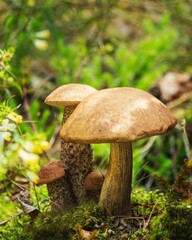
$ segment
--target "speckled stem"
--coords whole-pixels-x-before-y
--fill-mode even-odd
[[[64,162],[68,166],[68,170],[65,171],[65,176],[53,182],[47,184],[48,192],[51,202],[51,208],[53,212],[57,212],[63,209],[67,209],[84,201],[87,199],[86,192],[84,184],[84,178],[91,172],[93,167],[92,156],[92,150],[90,145],[85,144],[81,144],[65,143],[61,138],[61,151],[60,160]],[[65,123],[68,118],[72,113],[77,106],[66,106],[63,116],[62,125]]]
[[[48,183],[47,186],[48,192],[51,202],[51,208],[53,212],[58,212],[62,210],[62,209],[66,209],[73,205],[74,203],[72,200],[72,198],[70,192],[69,187],[64,178],[62,178],[52,182]]]
[[[131,193],[132,171],[132,150],[131,141],[126,143],[112,143],[110,146],[111,150],[110,151],[110,161],[105,178],[101,192],[99,203],[102,209],[103,209],[110,215],[131,215],[131,198],[130,200]]]
[[[61,138],[61,153],[60,158],[68,167],[68,171],[67,169],[66,174],[64,177],[66,180],[69,186],[71,195],[75,204],[78,204],[86,201],[87,199],[87,193],[84,184],[85,177],[91,172],[93,171],[93,161],[92,150],[90,144],[82,144],[66,143]],[[65,109],[63,117],[63,123],[61,124],[64,124],[68,118],[72,113],[76,107],[77,106],[67,106]]]

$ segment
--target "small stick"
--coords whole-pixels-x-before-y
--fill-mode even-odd
[[[183,140],[186,153],[186,156],[188,160],[191,158],[190,147],[189,139],[188,138],[186,128],[186,120],[184,119],[182,119],[179,125],[180,125],[182,133]]]
[[[154,204],[156,205],[154,205],[152,210],[146,223],[144,224],[143,229],[144,231],[148,226],[152,217],[152,215],[156,207],[157,203]]]
[[[178,98],[174,100],[173,100],[167,104],[166,104],[168,108],[172,109],[172,108],[176,107],[181,104],[192,98],[192,91],[191,91],[189,92],[188,92],[182,95]]]

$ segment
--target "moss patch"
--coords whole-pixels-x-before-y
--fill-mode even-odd
[[[192,200],[189,199],[188,201],[178,202],[172,203],[166,206],[166,208],[164,212],[158,216],[154,218],[151,222],[150,237],[148,237],[149,240],[153,240],[164,239],[173,240],[177,239],[182,240],[192,240]]]
[[[89,239],[104,240],[119,240],[133,240],[137,239],[148,240],[171,240],[175,239],[184,240],[192,240],[192,200],[190,199],[183,201],[169,202],[165,195],[156,191],[147,192],[142,189],[136,189],[132,195],[132,217],[122,216],[111,217],[104,215],[100,208],[96,204],[92,203],[80,206],[53,216],[50,212],[41,212],[32,224],[27,216],[18,217],[9,223],[0,230],[0,238],[4,240],[57,240],[83,240],[81,233],[82,229],[95,234]]]

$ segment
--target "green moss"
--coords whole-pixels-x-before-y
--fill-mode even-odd
[[[150,237],[148,237],[149,240],[153,240],[164,239],[173,240],[177,239],[182,240],[192,240],[192,200],[187,200],[189,201],[178,202],[172,203],[166,206],[166,208],[162,214],[154,218],[151,222]]]
[[[80,206],[65,212],[55,215],[49,212],[41,212],[32,225],[30,219],[26,216],[19,217],[10,222],[0,230],[0,239],[7,240],[59,240],[80,240],[82,239],[77,230],[79,229],[83,229],[91,232],[96,231],[96,237],[93,239],[102,240],[116,240],[120,239],[133,240],[137,239],[148,240],[187,240],[192,240],[192,200],[179,201],[171,202],[163,194],[156,191],[147,192],[142,189],[136,189],[132,195],[132,205],[133,217],[106,217],[101,210],[96,204],[92,203]],[[124,224],[128,224],[126,228]]]
[[[1,193],[0,196],[0,221],[2,221],[11,217],[18,212],[19,208],[17,204],[12,201],[11,201],[10,197],[10,193]]]
[[[1,226],[0,229],[0,239],[5,240],[32,240],[31,232],[27,231],[24,230],[24,226],[26,226],[29,224],[30,220],[28,216],[24,215],[22,217],[18,217],[14,219],[13,220],[8,222],[5,226]]]
[[[30,220],[22,222],[22,218],[18,218],[11,222],[5,227],[2,239],[21,240],[48,240],[54,239],[58,240],[62,239],[78,239],[78,235],[75,226],[80,225],[84,230],[92,231],[97,230],[97,238],[102,240],[106,239],[118,239],[122,236],[125,236],[131,240],[132,240],[145,235],[148,231],[142,228],[138,231],[140,223],[141,227],[147,219],[152,210],[154,215],[156,215],[161,212],[165,201],[164,195],[157,191],[153,192],[147,192],[142,189],[138,189],[132,192],[132,206],[134,218],[128,219],[125,217],[124,221],[129,225],[132,230],[126,228],[121,224],[117,225],[117,218],[105,216],[101,210],[97,205],[92,203],[80,206],[70,210],[61,213],[57,215],[54,215],[49,212],[41,212],[33,224],[29,224]],[[154,210],[154,205],[156,206]]]
[[[146,191],[142,188],[137,188],[139,189],[134,190],[132,194],[132,207],[133,215],[136,216],[148,217],[152,210],[154,211],[154,215],[159,214],[157,213],[161,212],[165,205],[166,201],[165,195],[162,193],[156,190],[157,191]],[[154,207],[155,204],[155,209],[153,209]]]
[[[75,225],[77,225],[78,224],[91,231],[94,230],[94,226],[95,224],[99,224],[104,220],[104,216],[101,211],[96,205],[92,204],[89,204],[87,205],[80,206],[74,209],[67,211],[61,213],[56,216],[50,213],[43,213],[38,216],[33,225],[24,230],[25,231],[30,232],[29,236],[30,237],[25,239],[28,240],[32,240],[30,239],[39,240],[50,240],[54,239],[58,240],[62,239],[72,239],[75,235]]]

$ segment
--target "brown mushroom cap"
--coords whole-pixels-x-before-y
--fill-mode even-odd
[[[123,142],[130,141],[164,133],[176,125],[177,121],[168,108],[160,101],[150,94],[142,90],[131,88],[114,88],[112,89],[105,89],[94,93],[87,97],[80,103],[67,121],[63,126],[60,135],[66,142],[89,143],[102,143]]]
[[[90,191],[95,190],[100,190],[102,187],[104,180],[104,175],[102,173],[98,172],[92,172],[90,173],[89,173],[85,179],[85,186],[86,190]]]
[[[67,168],[67,167],[63,162],[57,161],[53,161],[48,163],[43,166],[42,167],[38,174],[39,180],[37,185],[46,184],[54,181],[64,176],[65,175],[65,171]]]
[[[96,91],[98,91],[96,89],[88,85],[82,84],[67,84],[62,86],[61,86],[56,89],[49,95],[47,97],[45,100],[45,103],[52,106],[63,107],[68,106],[75,105],[79,104],[82,100],[82,99]]]

